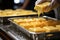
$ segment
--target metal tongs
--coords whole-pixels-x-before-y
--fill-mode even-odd
[[[58,19],[54,18],[47,16],[43,16],[43,18],[53,20],[58,21],[56,20]]]
[[[47,19],[51,19],[56,21],[60,20],[60,8],[59,7],[54,9],[55,17],[56,18],[54,18],[47,16],[42,16]]]

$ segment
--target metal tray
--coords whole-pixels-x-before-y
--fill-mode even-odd
[[[50,33],[46,33],[46,32],[39,32],[39,33],[31,32],[21,27],[19,25],[13,22],[12,19],[14,19],[14,18],[7,19],[10,21],[12,26],[14,26],[17,29],[26,34],[27,35],[32,38],[33,40],[45,40],[46,37],[51,37],[46,35],[52,35],[53,36],[54,34],[57,33],[57,32],[50,32]],[[48,17],[47,16],[43,16],[43,18],[50,19],[57,21],[57,19],[54,18]],[[16,18],[22,18],[22,17],[16,17]],[[26,18],[26,17],[25,17]],[[59,32],[59,31],[58,32]]]
[[[0,16],[0,18],[9,18],[14,17],[25,16],[30,16],[37,15],[37,13],[33,14],[26,14],[28,15],[24,14],[19,15],[7,16]]]
[[[8,18],[20,17],[25,17],[32,16],[30,17],[37,16],[37,14],[32,14],[30,15],[26,15],[14,16],[10,16],[2,17],[4,16],[1,17],[0,15],[0,23],[3,25],[10,25],[10,21],[9,23]]]

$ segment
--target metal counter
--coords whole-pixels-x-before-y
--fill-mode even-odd
[[[32,40],[32,39],[28,37],[28,36],[23,33],[22,33],[19,31],[15,29],[11,29],[13,28],[9,26],[11,25],[3,25],[5,26],[0,26],[0,30],[1,28],[5,33],[6,31],[6,35],[7,34],[15,40]]]
[[[2,30],[8,35],[15,40],[34,40],[30,38],[26,35],[18,30],[19,29],[14,28],[10,25],[6,25],[2,26],[0,24],[0,29]],[[48,37],[44,40],[58,40],[56,39],[60,40],[60,32],[57,32],[59,33],[55,33],[57,34],[51,37]]]

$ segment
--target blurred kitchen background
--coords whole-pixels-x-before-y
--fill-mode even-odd
[[[8,27],[10,26],[10,21],[7,21],[8,20],[8,17],[7,18],[4,17],[4,18],[2,17],[4,22],[5,22],[1,24],[5,24],[5,25],[2,26],[0,26],[4,28],[0,28],[2,30],[4,31],[5,30],[6,32],[5,33],[7,32],[9,34],[9,37],[11,35],[12,38],[14,37],[16,40],[18,38],[22,40],[30,40],[30,38],[26,36],[24,33],[22,33],[19,30],[15,28],[15,26]],[[12,9],[12,10],[21,9],[21,6],[24,4],[25,1],[27,0],[0,0],[0,10]],[[28,4],[26,6],[25,8],[22,8],[26,10],[31,10],[36,12],[34,9],[35,3],[36,0],[29,0]],[[49,16],[55,18],[55,13],[54,10],[51,11],[47,13],[41,14],[41,15],[46,15],[46,16]],[[57,35],[54,35],[54,38],[56,38],[57,37]],[[9,24],[6,26],[6,23]],[[60,32],[58,33],[58,35],[60,34]],[[57,34],[57,33],[54,33]],[[7,20],[5,21],[5,20]],[[12,30],[14,30],[12,31]],[[2,31],[1,32],[2,33]],[[17,33],[15,34],[15,33]],[[5,36],[7,36],[5,35]],[[16,35],[14,36],[14,35]],[[52,38],[53,39],[53,37]],[[14,12],[15,13],[15,12]],[[17,12],[18,13],[18,12]],[[12,17],[13,18],[13,17]],[[3,33],[4,34],[4,33]],[[13,36],[13,37],[12,37]],[[59,36],[58,36],[59,37]],[[49,39],[49,38],[48,39]]]
[[[13,10],[21,8],[19,7],[22,6],[22,4],[23,4],[25,0],[0,0],[0,10],[9,9],[13,9]],[[36,11],[34,10],[35,2],[37,0],[29,0],[29,2],[26,7],[25,9],[27,10],[31,10]],[[50,17],[55,17],[54,11],[53,10],[49,12],[44,14],[45,15],[52,16]]]

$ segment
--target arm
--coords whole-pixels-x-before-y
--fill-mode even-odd
[[[22,5],[21,9],[25,9],[29,2],[29,0],[25,0],[24,4]]]

